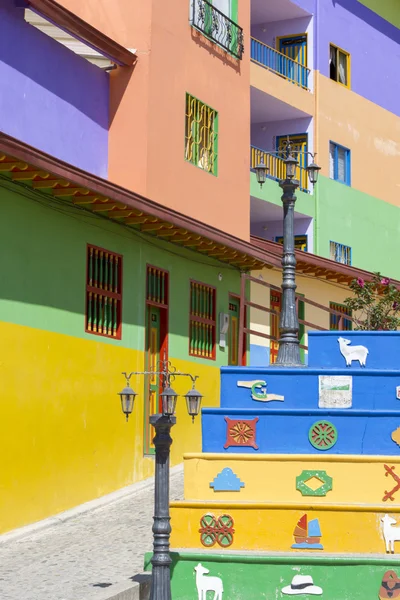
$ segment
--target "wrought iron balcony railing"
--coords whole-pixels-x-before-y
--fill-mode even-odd
[[[243,29],[240,27],[231,19],[215,7],[208,0],[193,0],[192,7],[192,26],[201,32],[235,57],[241,60],[244,52],[243,37]]]
[[[277,181],[285,178],[286,174],[285,169],[285,164],[283,158],[280,157],[268,152],[254,146],[251,146],[250,165],[250,169],[254,170],[257,164],[263,162],[268,168],[267,177]],[[308,175],[305,167],[298,165],[296,169],[295,179],[299,180],[299,188],[301,191],[308,192]]]
[[[305,89],[309,89],[308,83],[310,70],[305,66],[254,38],[251,38],[251,60],[268,69],[287,79],[293,83]]]

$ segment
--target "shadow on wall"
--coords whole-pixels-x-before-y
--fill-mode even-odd
[[[331,0],[333,6],[340,5],[346,10],[353,13],[357,17],[387,37],[400,44],[400,32],[398,28],[387,21],[382,17],[366,6],[362,4],[357,0]]]
[[[16,8],[11,0],[0,0],[0,129],[13,136],[60,158],[103,177],[107,175],[109,91],[109,78],[108,74],[66,48],[26,22],[23,9]]]

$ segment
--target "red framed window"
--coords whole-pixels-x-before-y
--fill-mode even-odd
[[[86,302],[86,332],[116,339],[121,339],[122,327],[121,321],[122,313],[121,309],[122,301],[122,256],[92,245],[87,245]]]
[[[189,355],[199,357],[215,360],[216,356],[216,288],[203,283],[191,280],[190,283],[190,313],[189,336]]]

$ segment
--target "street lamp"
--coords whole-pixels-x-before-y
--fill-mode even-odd
[[[285,178],[278,182],[283,192],[281,198],[283,205],[283,245],[282,268],[282,308],[280,317],[279,330],[280,336],[278,341],[279,345],[276,366],[297,367],[303,366],[300,359],[299,335],[299,324],[296,309],[296,300],[295,291],[297,286],[295,281],[296,263],[294,240],[294,210],[296,199],[295,191],[299,186],[299,182],[295,177],[298,165],[297,154],[311,155],[313,161],[306,168],[310,182],[316,184],[320,168],[314,161],[316,155],[309,152],[293,151],[288,137],[286,149],[286,157],[283,161],[285,168]],[[262,171],[261,164],[255,168],[258,183],[262,186],[265,181],[267,174],[266,170]]]
[[[178,395],[171,387],[171,382],[178,376],[189,377],[192,382],[192,388],[185,396],[188,412],[192,419],[199,414],[203,396],[195,388],[195,383],[199,376],[178,372],[164,356],[164,360],[160,361],[158,370],[150,371],[123,373],[126,379],[126,386],[120,393],[122,411],[126,416],[127,421],[132,411],[136,394],[130,386],[130,378],[134,375],[161,376],[162,391],[160,395],[161,401],[162,413],[151,415],[149,421],[155,429],[156,434],[153,440],[155,448],[155,486],[153,536],[152,574],[150,600],[171,600],[170,566],[172,561],[169,553],[171,528],[170,524],[169,503],[169,468],[171,439],[170,432],[171,428],[176,422],[175,412]]]

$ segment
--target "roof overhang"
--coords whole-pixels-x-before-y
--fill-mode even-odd
[[[343,264],[306,252],[295,250],[297,264],[296,271],[300,273],[324,279],[334,282],[347,285],[353,280],[359,278],[369,281],[373,279],[373,273],[367,271]],[[281,261],[283,250],[282,244],[263,239],[255,236],[251,236],[251,243],[256,247],[277,258]],[[400,286],[400,281],[392,280],[393,283]]]
[[[15,0],[15,5],[20,8],[26,9],[30,9],[72,36],[82,42],[120,66],[132,66],[137,58],[133,52],[119,44],[53,0]]]
[[[158,238],[192,250],[240,269],[247,270],[265,267],[279,267],[280,261],[278,257],[271,257],[266,260],[266,252],[247,242],[152,201],[131,191],[72,166],[23,143],[5,134],[0,134],[0,172],[9,174],[11,180],[29,185],[38,192],[46,192],[45,198],[51,193],[54,197],[92,212],[102,215],[115,222],[158,237]]]

